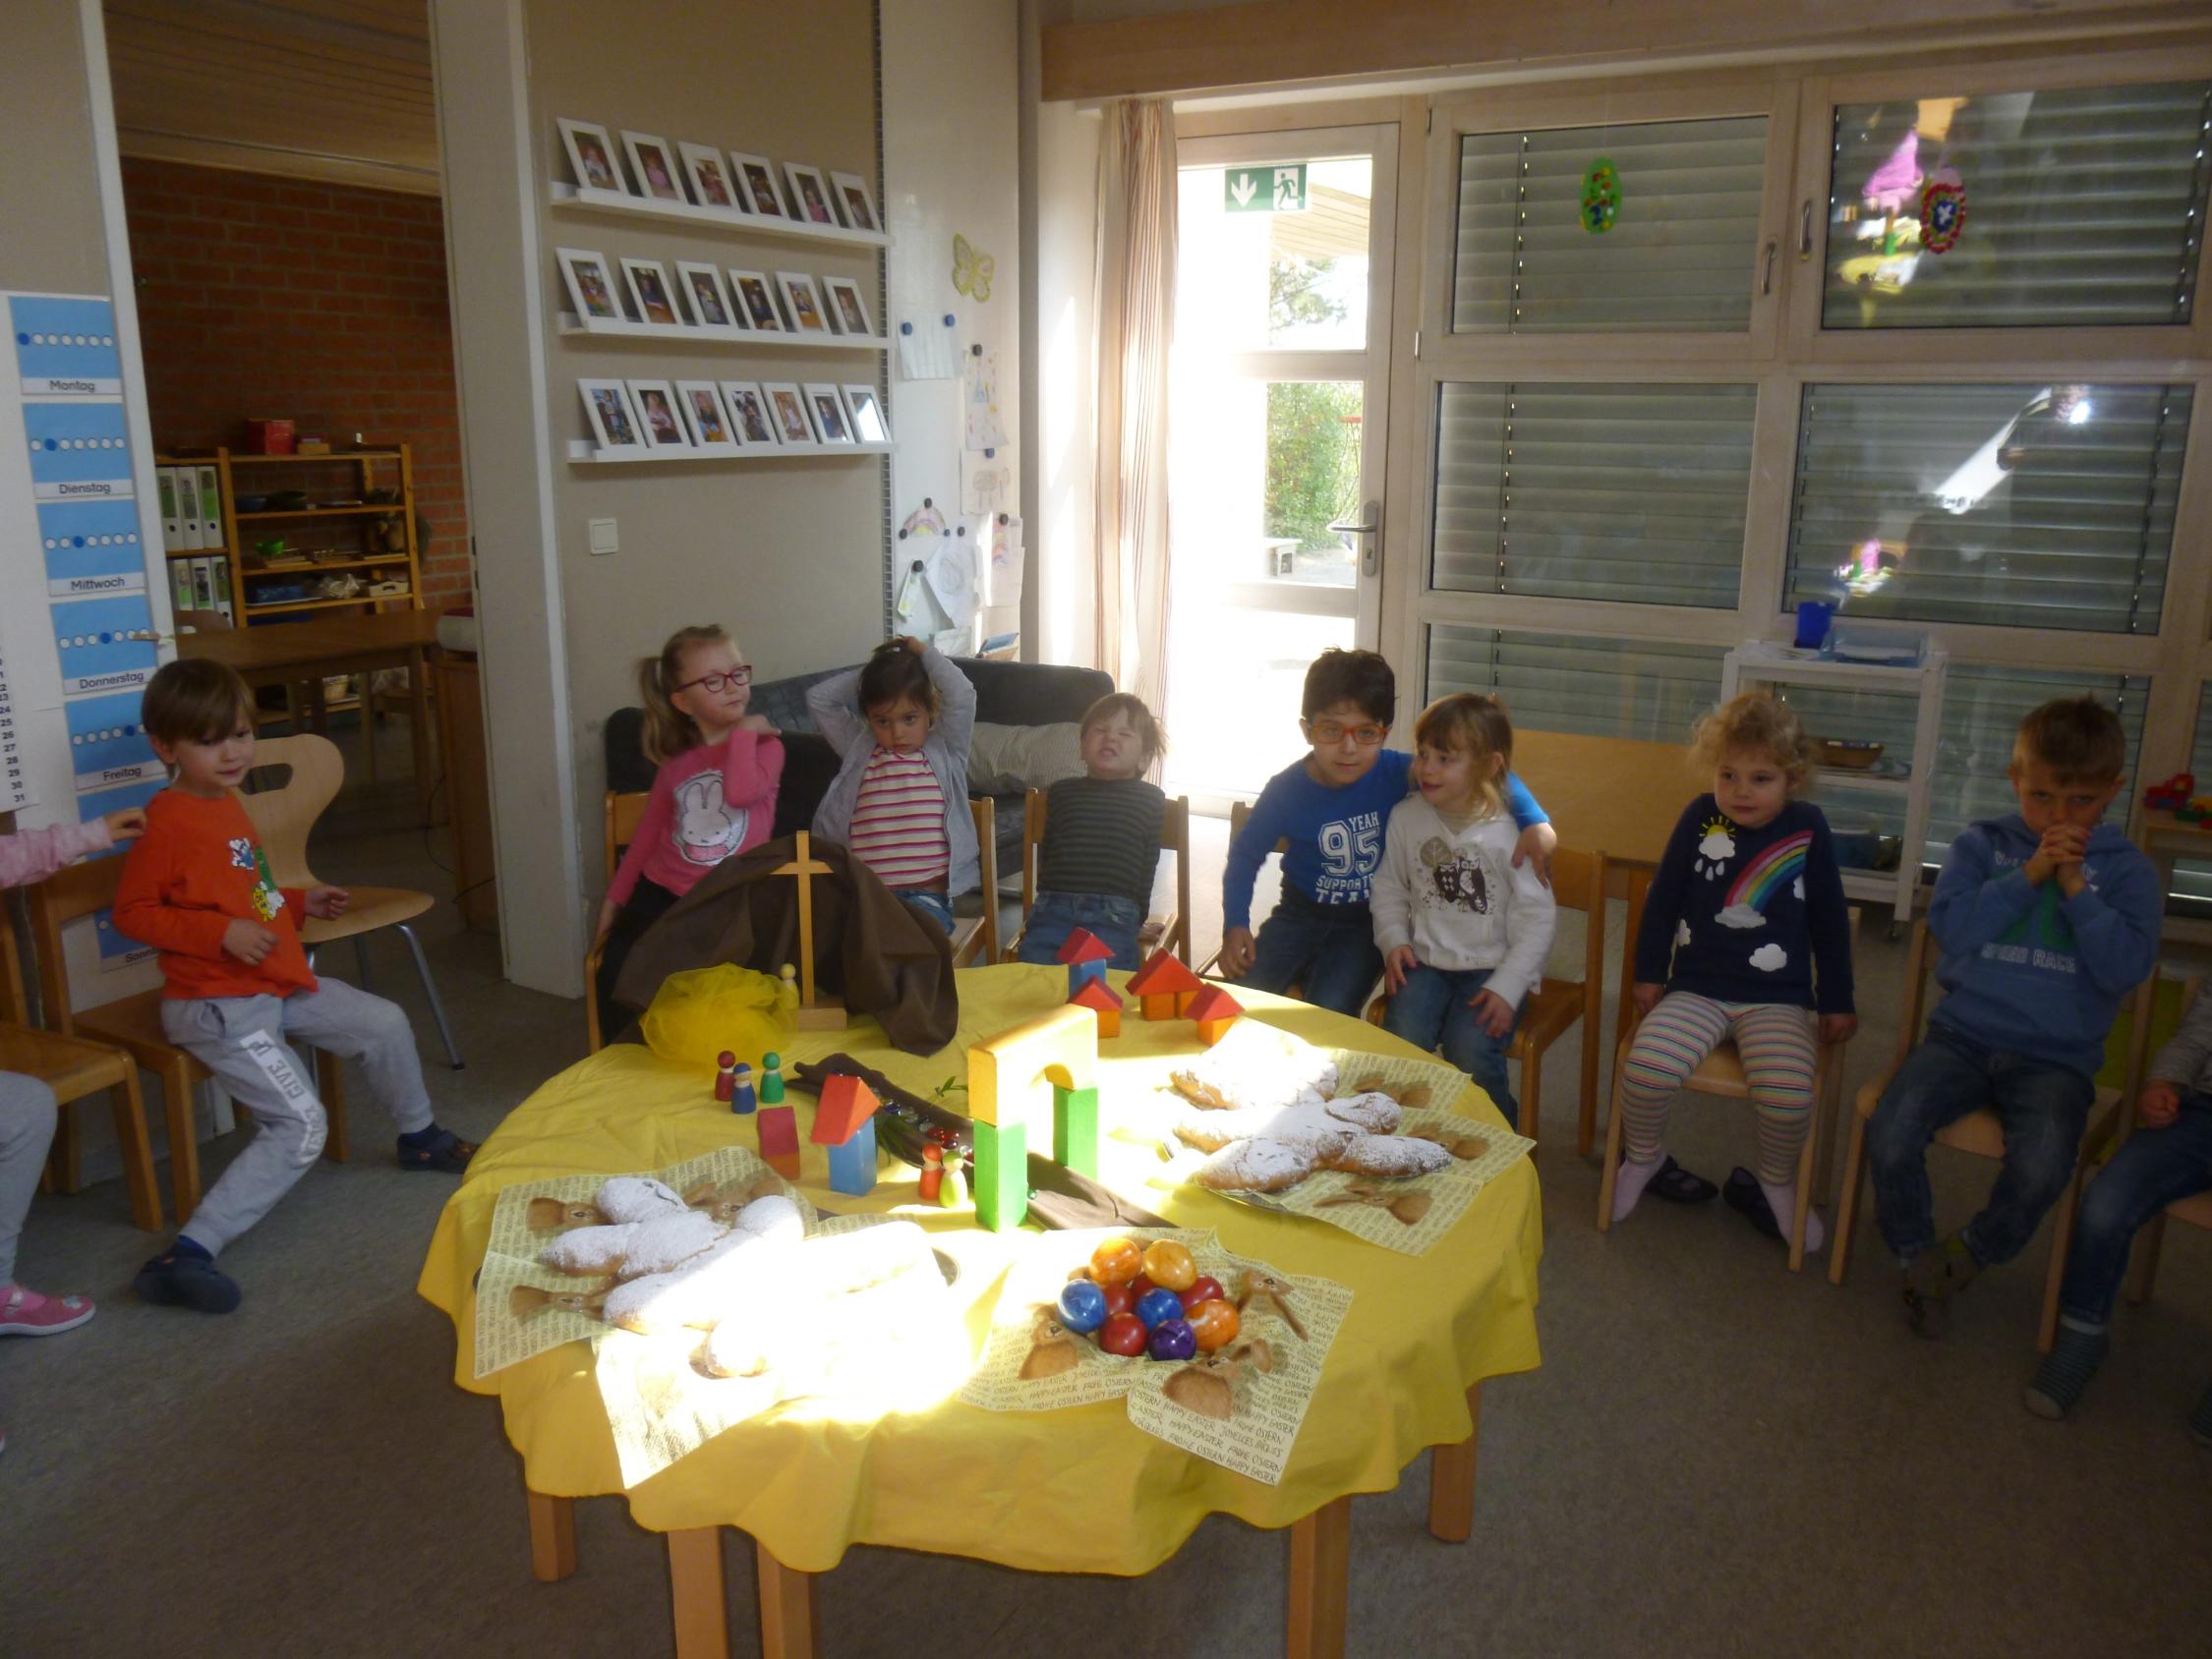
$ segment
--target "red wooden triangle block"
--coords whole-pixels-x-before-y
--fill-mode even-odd
[[[878,1108],[880,1103],[866,1084],[855,1076],[836,1075],[827,1080],[821,1090],[810,1138],[817,1145],[841,1145],[851,1137]]]

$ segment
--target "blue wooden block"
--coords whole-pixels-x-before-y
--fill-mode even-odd
[[[1104,983],[1108,963],[1104,958],[1069,964],[1068,994],[1072,998],[1087,983],[1094,981]]]
[[[875,1185],[877,1170],[877,1145],[872,1116],[864,1121],[846,1141],[827,1147],[831,1189],[840,1193],[855,1196],[866,1196]]]

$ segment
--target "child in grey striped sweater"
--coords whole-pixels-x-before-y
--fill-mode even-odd
[[[1150,903],[1166,803],[1163,791],[1141,777],[1166,749],[1159,721],[1136,696],[1114,692],[1090,706],[1079,724],[1085,775],[1055,782],[1047,792],[1047,820],[1040,860],[1039,889],[1017,954],[1022,962],[1051,964],[1071,932],[1083,929],[1114,949],[1110,967],[1129,971],[1139,967],[1138,935]]]

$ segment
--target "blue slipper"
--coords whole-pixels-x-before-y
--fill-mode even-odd
[[[140,1299],[158,1305],[185,1306],[204,1313],[225,1314],[238,1308],[243,1296],[236,1283],[216,1269],[210,1257],[173,1249],[146,1262],[134,1279],[133,1287]]]

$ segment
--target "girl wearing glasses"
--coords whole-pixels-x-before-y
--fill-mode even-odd
[[[722,861],[769,839],[786,754],[776,729],[764,716],[748,714],[752,671],[724,628],[712,625],[677,629],[657,657],[641,658],[637,673],[645,713],[642,749],[658,768],[638,830],[620,862],[600,913],[594,948],[603,948],[596,983],[603,1031],[612,1033],[628,1023],[611,991],[635,939]]]

